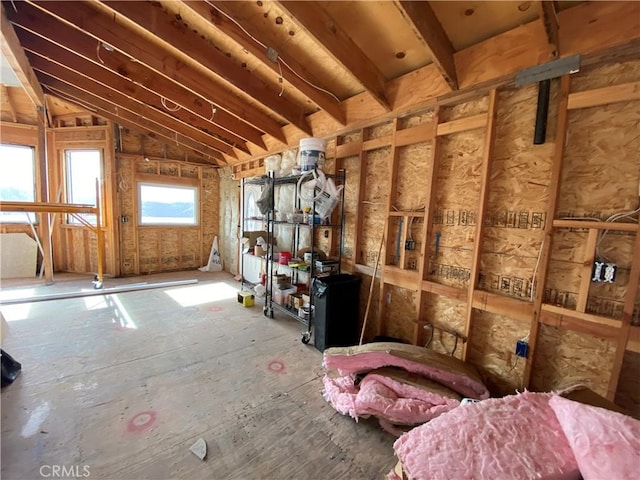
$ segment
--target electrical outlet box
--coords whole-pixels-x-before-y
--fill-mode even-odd
[[[515,355],[519,357],[526,358],[528,354],[528,343],[522,340],[518,340],[516,343],[515,351]]]

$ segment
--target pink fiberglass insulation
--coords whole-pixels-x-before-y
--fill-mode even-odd
[[[582,404],[559,396],[554,396],[549,403],[555,414],[568,441],[572,448],[582,475],[586,480],[614,479],[619,480],[636,479],[640,477],[640,421],[626,415],[601,408]]]
[[[527,392],[498,399],[490,399],[456,408],[405,434],[395,442],[394,449],[404,468],[405,473],[409,479],[441,480],[448,479],[526,480],[575,479],[580,477],[576,459],[549,402],[551,394]]]
[[[348,415],[357,420],[358,416],[355,405],[355,401],[358,389],[355,385],[355,376],[351,375],[335,378],[325,375],[323,379],[324,388],[323,395],[324,399],[337,411],[343,415]]]
[[[391,381],[387,379],[387,383],[396,383],[392,389],[379,380],[384,377],[374,375],[372,379],[368,374],[362,381],[355,402],[356,412],[360,415],[372,415],[397,425],[418,425],[426,422],[458,406],[458,401],[421,391],[417,388]]]
[[[441,386],[423,379],[419,384],[408,384],[385,375],[381,373],[396,374],[385,369],[381,369],[378,374],[373,372],[366,375],[357,387],[354,383],[356,378],[352,375],[335,378],[326,375],[323,380],[325,389],[323,395],[326,401],[332,405],[340,414],[349,415],[353,418],[373,416],[395,425],[419,425],[460,405],[460,399],[455,393]],[[400,372],[397,378],[403,378]]]
[[[484,399],[489,397],[489,393],[476,371],[472,367],[453,357],[447,356],[421,347],[387,342],[380,342],[355,347],[341,348],[330,348],[324,351],[324,365],[327,370],[336,370],[342,375],[357,373],[363,373],[385,366],[393,366],[402,368],[410,372],[418,374],[435,381],[467,397],[478,399]]]

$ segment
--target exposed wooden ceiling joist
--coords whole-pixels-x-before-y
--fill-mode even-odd
[[[0,5],[0,46],[2,53],[7,60],[12,69],[22,84],[29,97],[36,109],[43,109],[44,105],[44,93],[26,57],[13,27],[9,22],[5,13],[4,5]]]
[[[549,0],[543,0],[538,3],[541,13],[541,17],[540,17],[544,27],[550,52],[550,56],[553,58],[559,57],[559,26],[557,12],[553,1]]]
[[[258,111],[252,106],[215,83],[212,78],[203,74],[198,70],[165,51],[159,56],[158,47],[143,36],[110,17],[102,14],[88,5],[80,2],[75,2],[72,9],[63,2],[48,2],[28,2],[73,26],[79,26],[88,34],[150,68],[155,72],[182,85],[218,108],[223,109],[265,133],[286,144],[286,138],[279,123]]]
[[[343,125],[345,124],[345,116],[338,100],[316,87],[321,83],[319,79],[313,78],[303,65],[294,58],[289,57],[283,60],[280,54],[277,60],[281,65],[270,60],[267,56],[268,41],[260,38],[260,32],[254,32],[249,35],[246,30],[252,27],[248,25],[244,26],[241,20],[234,17],[235,13],[228,2],[216,2],[210,4],[206,2],[183,2],[184,6],[209,22],[216,28],[222,31],[250,53],[264,65],[277,74],[281,72],[285,80],[304,94],[320,108],[325,111],[337,121]]]
[[[196,155],[210,160],[211,165],[218,165],[218,161],[222,161],[222,155],[215,150],[203,151],[202,144],[182,135],[163,125],[146,118],[127,111],[82,90],[67,84],[44,73],[36,72],[37,77],[48,92],[62,99],[67,102],[74,103],[84,109],[95,113],[133,130],[139,131],[153,138],[161,138],[166,144],[174,144]]]
[[[307,122],[302,109],[278,94],[278,90],[272,89],[231,60],[223,53],[178,19],[170,17],[159,2],[151,3],[152,9],[147,2],[105,1],[103,3],[115,12],[153,34],[208,69],[213,74],[223,79],[232,86],[245,92],[258,102],[266,106],[281,117],[307,134],[311,135],[311,130]]]
[[[235,156],[232,149],[235,146],[248,153],[249,151],[241,139],[242,144],[232,145],[214,136],[202,129],[203,121],[180,108],[175,111],[167,112],[163,106],[163,101],[156,93],[152,92],[85,59],[28,31],[20,31],[21,42],[26,50],[36,53],[42,57],[55,59],[56,63],[69,66],[73,70],[97,81],[101,84],[141,103],[142,108],[147,107],[151,109],[152,114],[158,113],[170,117],[174,117],[177,121],[189,126],[194,132],[198,131],[205,135],[209,145],[230,156]]]
[[[447,84],[454,90],[458,90],[457,76],[455,68],[454,57],[455,52],[450,40],[428,2],[424,1],[393,0],[395,5],[405,18],[409,21],[420,38],[424,41],[432,56],[432,60],[442,75]]]
[[[385,91],[385,79],[379,70],[364,53],[343,30],[337,28],[336,23],[328,13],[314,1],[303,2],[295,1],[279,1],[278,3],[290,14],[295,22],[305,29],[340,63],[351,72],[373,97],[386,111],[390,111],[391,107]]]
[[[92,94],[94,98],[99,98],[121,109],[125,109],[136,115],[147,118],[165,126],[184,136],[202,144],[200,151],[225,163],[222,159],[222,155],[212,152],[221,152],[233,157],[233,151],[231,147],[218,145],[212,147],[215,139],[180,121],[175,119],[165,112],[145,108],[142,103],[120,92],[116,89],[102,84],[83,74],[37,55],[29,52],[29,59],[35,70],[46,74],[80,90]]]
[[[134,89],[144,89],[154,94],[161,102],[164,98],[169,105],[176,105],[185,110],[182,114],[189,112],[198,118],[189,115],[188,121],[195,126],[220,137],[242,150],[246,151],[245,140],[250,141],[261,148],[265,148],[261,132],[221,109],[215,110],[210,103],[178,84],[160,75],[138,62],[133,61],[125,55],[115,50],[108,50],[96,39],[65,23],[56,21],[40,10],[27,4],[21,4],[20,9],[12,14],[12,22],[19,27],[18,33],[23,45],[26,32],[30,32],[66,49],[103,68],[128,80],[132,84],[125,89],[135,96]],[[38,51],[37,47],[32,43],[30,49]]]

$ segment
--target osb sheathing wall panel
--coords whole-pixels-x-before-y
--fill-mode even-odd
[[[240,192],[238,181],[232,179],[232,172],[230,168],[218,169],[219,181],[219,202],[222,206],[219,212],[219,248],[224,270],[234,274],[239,273],[238,254],[238,240],[240,233],[238,229],[240,222],[239,208]]]
[[[383,322],[384,328],[381,330],[384,335],[399,339],[408,343],[411,343],[413,335],[414,323],[416,316],[416,292],[392,285],[386,285],[384,290],[383,307]]]
[[[117,193],[120,209],[120,215],[128,220],[120,223],[120,237],[121,259],[122,263],[121,268],[122,275],[134,275],[139,272],[137,250],[137,240],[136,221],[137,209],[135,203],[135,182],[131,159],[117,158],[116,168],[118,173]]]
[[[533,136],[537,102],[537,86],[500,90],[498,99],[499,113],[497,118],[494,156],[481,255],[479,288],[490,292],[522,299],[531,298],[531,281],[542,242],[550,172],[550,165],[554,143],[557,89],[555,82],[552,87],[546,144],[533,145]]]
[[[547,391],[566,388],[578,384],[583,384],[605,397],[615,354],[615,342],[585,334],[542,325],[538,342],[538,351],[534,365],[531,385],[534,390]]]
[[[390,177],[390,161],[391,151],[390,146],[367,152],[364,164],[366,168],[366,186],[363,198],[363,203],[360,207],[362,219],[361,258],[357,259],[357,263],[374,267],[383,233],[387,214],[387,205]],[[372,135],[379,135],[379,130],[373,129]],[[386,135],[390,133],[389,129],[385,128]],[[384,263],[380,260],[380,267]]]
[[[464,288],[468,283],[472,259],[474,226],[478,220],[476,215],[480,184],[480,173],[484,140],[484,130],[479,129],[445,136],[439,139],[440,145],[439,167],[436,176],[433,234],[429,241],[429,260],[427,266],[427,278],[442,284]],[[473,110],[480,108],[474,103],[465,103]],[[438,234],[440,239],[436,249]]]
[[[344,244],[342,253],[344,258],[349,260],[353,260],[355,255],[355,236],[357,208],[358,199],[360,170],[361,167],[359,157],[348,157],[341,160],[346,176],[344,199]]]
[[[433,337],[431,335],[431,328],[427,326],[419,331],[418,340],[418,344],[426,346],[441,353],[449,354],[453,351],[454,343],[449,343],[446,335],[440,336],[439,331],[443,328],[451,331],[464,332],[464,321],[466,310],[466,303],[450,298],[444,296],[427,293],[422,297],[424,320],[426,323],[435,327]],[[456,358],[462,358],[462,348],[458,348],[455,353]]]
[[[504,316],[482,311],[475,311],[474,315],[472,335],[469,342],[469,353],[468,360],[477,367],[489,389],[495,395],[515,394],[516,389],[522,389],[522,385],[524,369],[524,359],[515,356],[513,353],[517,340],[527,337],[529,326],[528,322],[519,322]]]

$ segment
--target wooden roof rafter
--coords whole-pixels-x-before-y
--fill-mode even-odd
[[[123,91],[128,91],[136,97],[141,88],[153,94],[156,102],[162,101],[185,110],[176,112],[193,125],[224,140],[231,145],[247,152],[245,141],[249,141],[261,148],[266,148],[260,131],[241,121],[224,110],[215,108],[212,104],[172,80],[157,74],[151,69],[116,50],[105,48],[99,41],[83,32],[65,23],[56,21],[40,10],[28,4],[21,4],[19,10],[12,14],[12,22],[17,26],[22,45],[29,43],[31,49],[49,56],[35,39],[36,36],[76,54],[98,67],[129,81]]]
[[[42,111],[44,108],[44,93],[26,57],[15,31],[6,16],[4,5],[0,4],[0,46],[2,53],[6,59],[23,86],[29,98],[37,110]]]
[[[301,2],[300,1],[277,1],[282,8],[290,14],[295,23],[308,31],[318,42],[327,51],[355,77],[373,97],[377,103],[387,111],[392,109],[385,90],[386,80],[377,67],[343,30],[339,29],[331,16],[315,1]]]
[[[27,50],[37,55],[35,62],[42,67],[43,62],[37,58],[55,59],[55,63],[59,65],[58,72],[65,64],[73,72],[81,72],[82,76],[94,80],[106,89],[113,89],[117,95],[124,95],[139,103],[141,107],[148,107],[150,111],[149,115],[170,117],[170,121],[174,121],[182,124],[185,128],[180,132],[189,135],[189,131],[194,139],[199,138],[207,142],[207,144],[227,155],[234,157],[233,146],[240,147],[242,151],[249,152],[245,145],[233,145],[201,128],[201,121],[179,108],[175,111],[168,111],[163,106],[163,102],[157,94],[141,87],[103,68],[80,57],[29,32],[21,32],[21,40]]]
[[[420,1],[394,0],[394,4],[404,17],[410,22],[419,38],[423,41],[431,53],[433,62],[436,66],[444,79],[452,90],[458,90],[458,85],[454,57],[455,50],[442,26],[431,7],[427,1]]]
[[[168,53],[163,56],[157,54],[157,46],[141,35],[88,5],[80,2],[74,3],[74,8],[70,8],[62,2],[36,2],[29,0],[29,3],[57,19],[77,28],[80,24],[84,32],[126,55],[134,61],[143,64],[156,74],[164,77],[187,89],[215,106],[228,112],[238,119],[271,136],[286,145],[286,139],[280,123],[258,111],[251,105],[240,98],[218,87],[211,77],[205,75],[200,71]]]
[[[35,53],[29,52],[30,61],[36,71],[46,74],[80,90],[90,93],[95,97],[139,115],[171,128],[174,131],[202,144],[203,152],[218,152],[231,156],[235,155],[231,147],[185,123],[173,117],[169,113],[145,107],[143,103],[119,91],[115,88],[105,85],[82,73],[47,59]],[[213,156],[223,163],[228,163],[220,156]]]
[[[118,14],[153,34],[208,69],[212,74],[224,80],[231,86],[246,93],[258,102],[268,108],[305,133],[311,135],[311,129],[305,117],[303,110],[283,96],[278,95],[278,91],[274,90],[230,59],[221,51],[212,45],[198,33],[174,18],[170,17],[159,2],[150,3],[153,8],[149,9],[148,4],[141,2],[111,1],[103,1],[102,3]]]
[[[153,137],[160,137],[170,144],[174,144],[199,156],[212,160],[213,164],[218,165],[225,162],[224,158],[221,153],[199,142],[181,134],[163,124],[117,105],[42,72],[37,72],[37,76],[43,86],[53,94],[68,102],[76,104],[87,110],[92,111],[100,115],[130,128],[144,132]]]
[[[243,25],[242,18],[238,18],[238,13],[231,8],[227,2],[182,2],[183,6],[207,21],[216,28],[222,31],[264,65],[277,74],[282,73],[283,78],[342,125],[345,125],[345,114],[338,100],[316,86],[321,84],[320,80],[312,76],[298,59],[288,57],[284,62],[280,53],[277,62],[283,64],[279,66],[267,57],[268,40],[260,38],[260,32],[253,31],[249,34],[250,24]]]

